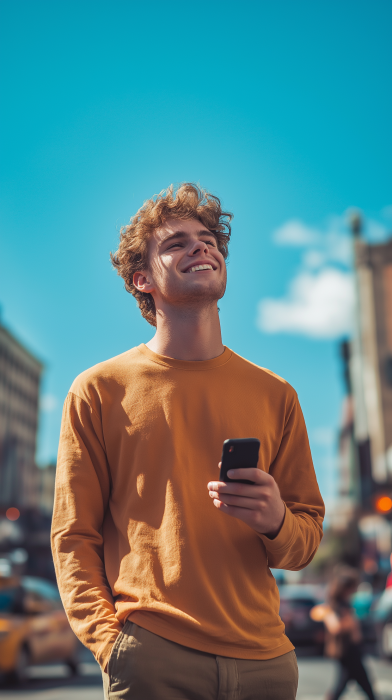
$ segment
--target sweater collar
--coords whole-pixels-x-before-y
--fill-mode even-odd
[[[138,350],[151,361],[175,369],[179,369],[189,371],[202,371],[214,369],[227,363],[230,359],[233,353],[229,348],[225,347],[224,352],[219,356],[209,360],[203,361],[186,361],[172,358],[157,354],[148,348],[145,344],[138,345]]]

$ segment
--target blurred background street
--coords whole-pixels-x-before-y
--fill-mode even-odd
[[[336,664],[325,656],[325,625],[311,617],[312,608],[325,602],[331,577],[337,566],[348,565],[359,573],[359,586],[351,601],[362,631],[366,663],[379,698],[392,698],[392,132],[392,53],[391,49],[392,3],[388,0],[338,0],[224,3],[219,0],[195,7],[173,0],[169,8],[155,1],[139,4],[125,0],[2,0],[0,7],[1,114],[0,295],[0,699],[33,697],[39,700],[102,700],[101,672],[90,654],[79,645],[69,626],[58,594],[50,548],[50,531],[62,404],[73,379],[86,368],[150,339],[152,332],[111,268],[108,251],[116,249],[119,230],[146,199],[174,182],[195,181],[221,197],[225,209],[235,212],[226,295],[219,304],[224,342],[240,355],[281,375],[296,388],[305,417],[317,476],[326,505],[325,535],[314,561],[302,572],[273,571],[281,593],[281,616],[298,651],[300,673],[299,700],[321,700],[333,683]],[[344,698],[364,697],[354,684]]]

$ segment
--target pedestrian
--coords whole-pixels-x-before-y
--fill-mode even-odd
[[[392,586],[392,553],[390,556],[390,560],[391,572],[389,572],[389,573],[386,580],[385,588],[391,588]]]
[[[279,593],[269,567],[300,570],[312,560],[322,536],[323,504],[315,476],[302,412],[294,389],[277,375],[246,360],[222,344],[218,302],[224,295],[231,214],[223,211],[218,198],[187,182],[147,201],[121,233],[118,251],[112,257],[113,264],[138,303],[142,315],[157,331],[152,339],[82,373],[72,385],[64,406],[57,469],[52,541],[55,568],[63,603],[74,631],[101,664],[106,699],[159,700],[179,699],[295,700],[298,676],[295,653],[279,615]],[[218,464],[226,438],[259,438],[261,442],[258,467],[234,470],[228,477],[246,479],[254,483],[220,482]],[[248,262],[256,253],[243,233],[241,269],[236,272],[237,303],[249,308]]]
[[[338,700],[343,694],[347,684],[351,680],[355,680],[360,686],[370,700],[375,699],[371,684],[362,660],[361,642],[362,636],[359,622],[351,605],[351,598],[358,588],[359,576],[356,570],[347,566],[336,569],[330,584],[327,601],[325,605],[316,606],[311,612],[312,619],[323,620],[326,630],[326,638],[325,651],[326,655],[337,660],[338,664],[338,672],[335,687],[328,696],[328,700]]]

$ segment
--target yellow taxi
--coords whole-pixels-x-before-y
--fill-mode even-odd
[[[27,678],[29,665],[62,662],[68,665],[72,673],[77,673],[77,659],[78,641],[71,629],[62,606],[58,590],[54,584],[46,580],[29,576],[0,578],[0,678],[22,682]]]

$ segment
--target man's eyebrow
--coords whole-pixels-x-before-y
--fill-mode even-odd
[[[178,238],[183,238],[187,236],[187,232],[183,231],[178,231],[168,236],[162,240],[160,245],[162,245],[166,242],[173,239]],[[214,234],[208,230],[207,229],[203,229],[198,232],[198,236],[205,235],[209,235],[213,237],[214,239],[216,238]]]

